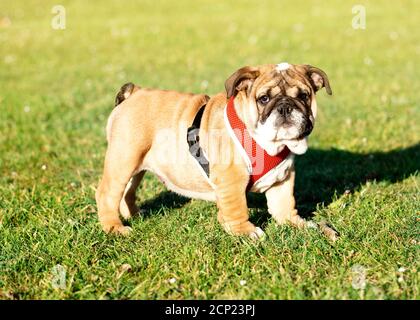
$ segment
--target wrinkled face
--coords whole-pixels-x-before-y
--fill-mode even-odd
[[[303,139],[311,133],[316,115],[316,109],[315,92],[325,86],[330,95],[331,91],[327,76],[322,70],[306,65],[290,65],[286,63],[276,65],[266,65],[258,67],[247,67],[240,69],[226,81],[226,86],[228,97],[234,95],[241,99],[243,119],[248,129],[267,141],[273,142]]]

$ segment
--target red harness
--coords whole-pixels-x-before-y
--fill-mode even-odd
[[[283,150],[278,154],[274,156],[269,155],[251,136],[242,120],[237,115],[234,105],[234,95],[228,101],[226,108],[226,115],[230,125],[237,139],[246,153],[252,167],[252,171],[250,173],[250,179],[247,188],[248,192],[256,182],[286,159],[290,152],[289,148],[286,145]]]

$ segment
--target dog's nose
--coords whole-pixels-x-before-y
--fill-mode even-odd
[[[281,104],[278,106],[278,110],[281,116],[285,117],[289,116],[292,112],[293,108],[291,105],[287,104]]]
[[[276,106],[279,113],[283,118],[289,117],[293,110],[294,106],[295,103],[294,103],[293,99],[287,96],[284,96],[279,99]]]

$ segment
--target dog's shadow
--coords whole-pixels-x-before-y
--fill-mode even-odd
[[[186,204],[191,201],[191,199],[181,196],[171,191],[165,190],[153,198],[140,203],[140,214],[144,217],[150,216],[152,214],[159,212],[162,208],[175,209],[182,208]]]
[[[332,202],[335,195],[340,195],[344,193],[352,193],[360,189],[360,187],[368,181],[387,181],[391,183],[400,181],[420,171],[420,143],[407,148],[392,150],[388,152],[358,153],[335,149],[328,150],[314,149],[309,149],[306,154],[296,157],[296,176],[295,193],[298,211],[304,217],[310,217],[319,205],[326,206]],[[148,212],[164,207],[169,208],[181,208],[190,200],[169,191],[165,191],[153,199],[139,205]],[[269,216],[266,209],[266,201],[263,194],[248,194],[248,207],[262,209],[257,218],[259,224],[266,222]]]

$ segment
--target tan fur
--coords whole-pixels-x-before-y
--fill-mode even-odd
[[[216,201],[218,209],[218,220],[226,231],[234,235],[247,234],[253,236],[262,234],[248,219],[248,209],[246,199],[246,189],[249,178],[246,166],[233,142],[229,137],[223,118],[224,109],[227,101],[226,94],[221,93],[211,98],[201,94],[188,94],[171,91],[138,88],[114,109],[108,120],[107,129],[108,147],[105,158],[103,176],[96,193],[99,219],[104,231],[125,234],[131,230],[120,221],[120,214],[127,219],[138,210],[135,204],[135,190],[140,183],[145,169],[154,172],[172,190],[185,196]],[[303,226],[304,221],[297,213],[293,194],[294,178],[294,171],[292,167],[286,180],[271,187],[266,193],[269,212],[278,223],[290,222],[298,226]],[[186,139],[187,128],[191,125],[198,109],[207,103],[202,119],[200,130],[200,145],[208,155],[210,164],[210,179],[215,189],[206,181],[189,151]],[[250,105],[255,104],[255,92],[251,95],[246,95],[246,87],[244,83],[234,102],[238,113],[252,133],[255,115],[250,110]],[[267,65],[256,68],[258,74],[262,74],[253,90],[257,90],[273,79],[272,70],[276,65]],[[218,136],[211,135],[216,131]]]

